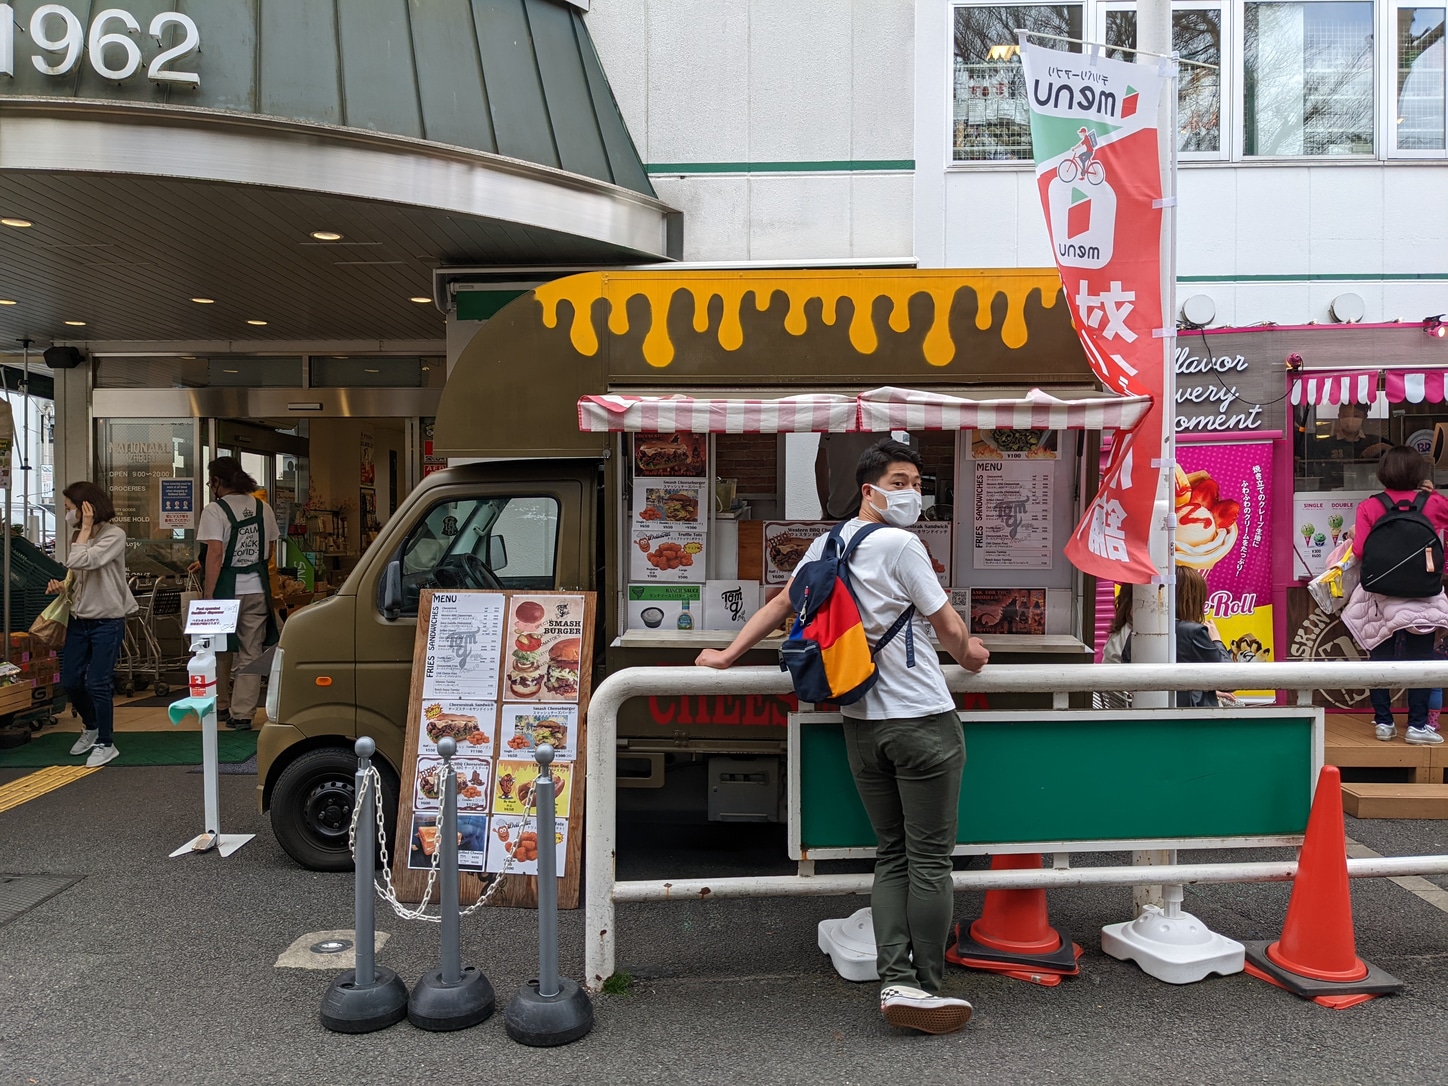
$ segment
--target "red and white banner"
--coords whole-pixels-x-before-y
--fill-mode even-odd
[[[1111,392],[1153,399],[1144,419],[1116,441],[1099,490],[1065,547],[1066,558],[1086,573],[1121,583],[1145,583],[1159,573],[1147,549],[1161,465],[1163,430],[1171,406],[1162,402],[1168,358],[1162,339],[1163,184],[1158,144],[1159,114],[1172,80],[1156,67],[1031,46],[1022,48],[1038,184],[1053,251],[1080,338],[1097,377]]]

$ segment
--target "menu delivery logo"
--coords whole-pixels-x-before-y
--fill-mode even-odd
[[[1099,269],[1111,263],[1116,227],[1117,197],[1109,182],[1092,185],[1063,183],[1058,177],[1052,177],[1049,187],[1049,201],[1051,233],[1060,266]]]

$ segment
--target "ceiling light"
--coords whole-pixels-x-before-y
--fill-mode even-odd
[[[316,240],[326,242],[332,242],[342,240],[343,235],[333,231],[314,231],[309,235]]]
[[[33,225],[32,221],[21,218],[10,217],[0,218],[0,224],[11,227],[22,228],[27,228]]]
[[[253,326],[265,326],[268,322],[264,320],[253,319],[249,319],[246,323]]]
[[[238,374],[240,370],[234,369],[223,369],[222,373],[229,374]]]
[[[17,304],[16,300],[6,299],[0,299],[0,305],[8,306],[12,306]]]
[[[424,304],[433,302],[432,297],[422,296],[413,296],[408,299],[414,303]]]
[[[211,298],[203,297],[193,297],[190,299],[193,303],[202,304],[214,304],[215,300]]]
[[[364,372],[371,374],[376,374],[380,373],[380,369],[374,368],[366,368]]]
[[[80,327],[85,326],[86,322],[84,321],[72,320],[68,320],[63,323],[69,326]]]

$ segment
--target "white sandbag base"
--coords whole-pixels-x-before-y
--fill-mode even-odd
[[[1197,982],[1214,973],[1225,975],[1241,972],[1244,967],[1245,949],[1242,944],[1213,932],[1194,915],[1180,911],[1181,887],[1166,887],[1166,909],[1148,904],[1136,920],[1102,927],[1101,943],[1103,952],[1117,959],[1135,961],[1145,973],[1168,983],[1181,984]]]
[[[836,970],[843,979],[855,982],[877,981],[876,950],[871,909],[867,907],[857,911],[847,918],[820,921],[818,925],[818,945],[820,950],[829,956]]]

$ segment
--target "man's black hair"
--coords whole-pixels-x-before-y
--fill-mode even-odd
[[[863,451],[859,459],[856,474],[857,489],[866,484],[876,485],[887,473],[890,464],[901,462],[907,462],[923,473],[923,461],[920,455],[908,446],[890,438],[885,438]]]

